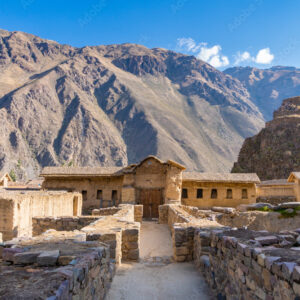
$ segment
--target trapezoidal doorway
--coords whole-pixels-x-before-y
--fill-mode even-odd
[[[157,218],[159,217],[159,213],[158,209],[159,205],[163,204],[163,189],[141,189],[137,192],[139,193],[138,198],[139,199],[139,203],[143,205],[143,217],[146,218]]]

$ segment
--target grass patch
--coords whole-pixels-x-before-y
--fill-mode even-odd
[[[300,205],[297,207],[293,208],[293,211],[291,212],[287,211],[287,208],[272,209],[267,206],[262,207],[257,209],[257,211],[268,212],[275,212],[280,213],[280,217],[283,218],[291,218],[296,216],[298,211],[300,211]]]

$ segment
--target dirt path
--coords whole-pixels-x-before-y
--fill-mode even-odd
[[[123,264],[119,267],[115,276],[110,290],[105,300],[177,300],[182,299],[186,300],[199,299],[203,300],[210,299],[207,286],[204,280],[194,266],[193,263],[174,263],[171,258],[172,254],[172,243],[170,231],[167,225],[157,224],[153,222],[142,222],[140,253],[141,259],[139,263]]]

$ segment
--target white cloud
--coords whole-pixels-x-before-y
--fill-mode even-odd
[[[237,65],[243,62],[247,61],[251,61],[252,59],[252,58],[249,52],[246,51],[242,53],[241,52],[237,52],[237,54],[233,57],[235,57],[235,61],[234,64]]]
[[[261,64],[269,64],[273,61],[274,57],[274,55],[270,53],[270,48],[266,48],[259,50],[256,56],[255,61],[256,63]]]
[[[177,46],[179,50],[188,52],[194,54],[197,58],[202,60],[210,64],[214,67],[218,68],[228,66],[230,63],[228,57],[222,54],[222,47],[219,45],[214,45],[209,48],[207,43],[198,43],[192,38],[179,38],[177,41]],[[275,56],[271,52],[270,48],[264,48],[259,50],[255,56],[251,56],[251,54],[247,51],[242,52],[238,51],[234,56],[234,65],[238,65],[246,62],[250,63],[265,64],[269,64],[273,61]]]
[[[193,53],[197,53],[196,56],[197,58],[202,60],[208,63],[217,68],[222,67],[229,65],[229,61],[228,57],[221,54],[222,49],[220,45],[215,45],[211,47],[207,47],[207,43],[199,43],[197,44],[194,39],[190,38],[181,38],[177,40],[177,44],[180,49],[183,50]]]
[[[234,64],[237,65],[238,65],[244,62],[254,62],[258,64],[270,64],[273,60],[275,56],[270,52],[270,48],[263,48],[265,49],[260,49],[255,57],[252,57],[250,53],[246,51],[241,53],[242,52],[237,52],[236,56],[235,54],[234,56],[235,60]]]

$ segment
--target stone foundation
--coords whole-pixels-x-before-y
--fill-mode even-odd
[[[205,232],[201,229],[195,230],[195,254],[194,256],[196,264],[200,269],[205,278],[218,299],[298,299],[300,295],[300,267],[298,264],[300,257],[300,247],[290,247],[297,244],[296,240],[299,234],[295,232],[285,232],[280,235],[246,230],[213,231],[210,233]]]

